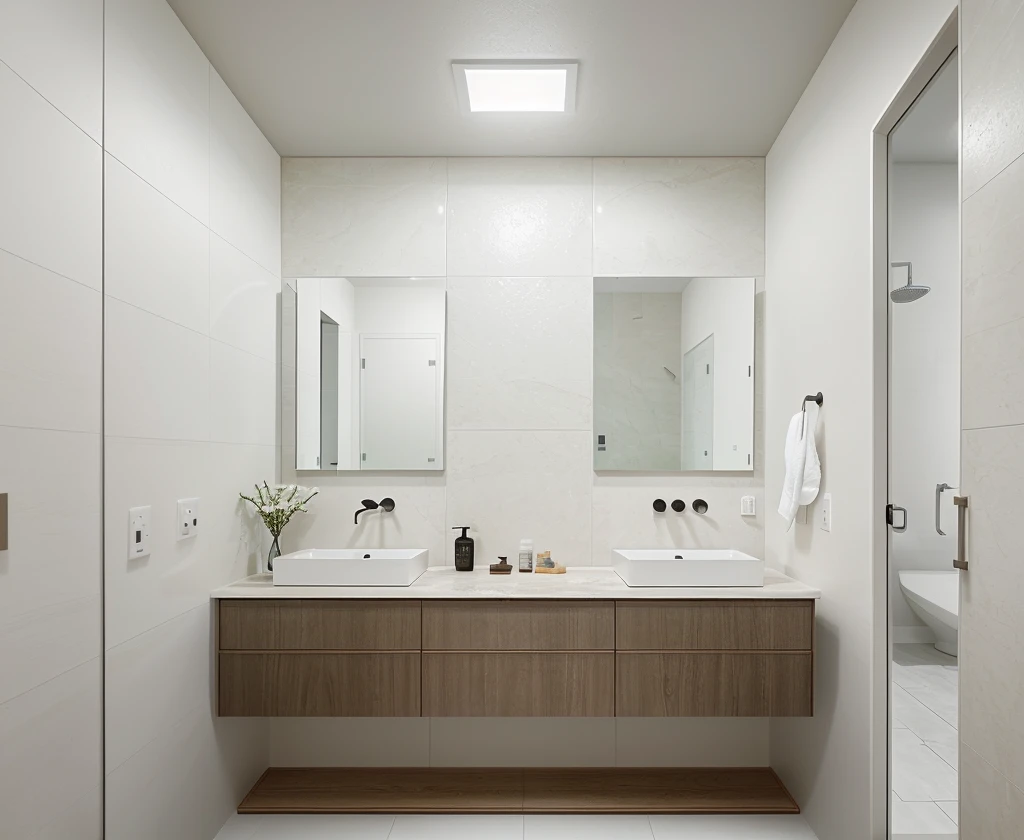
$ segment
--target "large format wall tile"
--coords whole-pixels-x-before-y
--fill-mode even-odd
[[[600,158],[594,161],[594,274],[600,276],[756,276],[764,275],[764,158]]]
[[[158,438],[174,440],[207,440],[210,428],[210,342],[205,336],[125,303],[106,297],[105,360],[106,435],[121,437]]]
[[[0,63],[0,113],[11,116],[0,130],[0,181],[3,185],[3,199],[0,203],[0,248],[55,272],[97,289],[101,288],[102,162],[100,147],[7,67]]]
[[[615,749],[616,718],[430,718],[430,766],[453,767],[557,767],[614,766],[616,762]]]
[[[592,160],[588,158],[453,158],[448,160],[448,276],[571,276],[592,274],[593,218]]]
[[[106,218],[104,292],[108,295],[204,335],[208,333],[210,318],[210,234],[205,226],[109,154],[106,159],[104,210]]]
[[[207,59],[164,0],[105,0],[105,149],[147,182],[205,224],[209,219],[210,189],[210,71]]]
[[[591,504],[592,498],[591,435],[584,431],[450,431],[448,437],[447,485],[448,491],[447,515],[450,526],[470,525],[476,542],[476,563],[483,565],[495,562],[499,554],[515,559],[521,538],[533,538],[535,551],[551,550],[553,559],[565,565],[591,565]],[[447,554],[449,566],[454,563],[454,544],[449,540]]]
[[[446,160],[438,158],[287,158],[282,160],[282,243],[284,276],[445,276],[445,208],[447,201]]]
[[[448,283],[447,417],[449,429],[561,429],[590,430],[592,423],[592,319],[593,285],[590,277],[558,277],[554,278],[451,278]]]
[[[276,442],[276,427],[274,409],[276,394],[276,365],[271,361],[212,340],[209,345],[210,395],[210,439],[217,442],[274,446]]]
[[[70,671],[0,705],[0,812],[3,816],[3,836],[11,838],[36,838],[53,821],[56,810],[78,803],[83,814],[95,813],[92,806],[99,803],[102,772],[100,728],[102,671],[98,656]],[[77,824],[73,836],[85,840],[100,840],[94,824]]]
[[[1009,781],[965,743],[961,748],[959,835],[964,840],[1017,840],[1020,835],[1020,828],[1024,821],[1024,792]]]
[[[658,766],[737,767],[767,766],[769,762],[768,727],[766,718],[630,718],[616,718],[616,739],[615,766],[653,767]]]
[[[210,68],[210,226],[213,231],[276,276],[280,276],[281,266],[281,164],[279,156],[232,94],[216,71]]]
[[[101,296],[99,291],[56,274],[4,251],[0,251],[0,374],[0,425],[43,428],[100,433],[102,355]]]
[[[430,766],[430,718],[284,718],[270,719],[270,766],[327,767],[347,766],[354,767]]]
[[[1024,152],[1024,52],[1020,48],[1024,33],[1024,2],[1020,0],[1000,0],[996,2],[963,4],[962,16],[965,39],[961,57],[961,83],[963,142],[963,196],[968,198]],[[964,241],[969,241],[965,230]]]
[[[6,0],[0,4],[0,59],[97,143],[101,142],[102,128],[103,40],[103,0]]]
[[[211,235],[210,240],[210,282],[209,295],[210,317],[210,338],[273,362],[278,361],[278,348],[274,338],[277,328],[277,298],[281,288],[280,279],[217,235]]]

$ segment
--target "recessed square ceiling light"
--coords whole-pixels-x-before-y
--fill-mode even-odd
[[[453,62],[453,71],[460,107],[466,112],[573,112],[575,107],[577,68],[579,63],[566,61],[465,61]]]

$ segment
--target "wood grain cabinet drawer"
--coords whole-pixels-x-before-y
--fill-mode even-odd
[[[614,715],[614,653],[547,652],[435,653],[424,652],[422,657],[423,677],[423,715],[436,717],[457,716],[503,717],[508,716],[566,716],[581,717]]]
[[[612,650],[614,646],[614,603],[609,601],[424,601],[423,606],[423,650],[486,650],[491,651],[514,650]]]
[[[420,715],[420,656],[419,652],[367,653],[222,653],[219,659],[219,713],[223,716],[320,716],[403,717]]]
[[[809,651],[813,649],[814,601],[784,601],[756,600],[718,601],[616,601],[616,649],[621,650],[774,650]]]
[[[224,600],[220,601],[219,646],[220,650],[420,650],[421,614],[420,601],[384,600],[380,601],[320,600]]]
[[[812,716],[813,707],[813,655],[808,653],[641,653],[617,653],[616,670],[616,716],[648,717]]]

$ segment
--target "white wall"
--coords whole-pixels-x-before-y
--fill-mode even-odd
[[[313,545],[427,547],[434,561],[451,563],[454,525],[472,525],[479,564],[513,552],[523,536],[567,564],[608,564],[613,547],[731,546],[758,556],[763,553],[763,474],[758,462],[750,476],[598,475],[593,472],[593,277],[759,276],[763,275],[764,165],[762,159],[492,159],[284,159],[282,168],[283,232],[285,272],[293,276],[446,277],[448,298],[446,468],[443,474],[299,475],[299,480],[320,485],[316,514],[295,521],[284,535],[284,550]],[[637,721],[621,719],[476,721],[415,719],[407,721],[274,721],[271,726],[273,763],[496,764],[764,764],[767,760],[767,723],[762,720]],[[655,498],[708,499],[709,515],[655,515],[650,505]],[[392,515],[364,515],[355,527],[350,518],[364,497],[396,499]],[[758,517],[740,519],[739,498],[750,493],[758,499]],[[285,436],[282,477],[291,480],[294,450]]]
[[[876,765],[871,750],[873,586],[873,524],[880,513],[873,497],[874,327],[871,226],[872,131],[955,7],[953,0],[858,0],[768,155],[766,172],[767,402],[765,495],[773,509],[782,491],[785,428],[804,394],[822,390],[825,400],[818,429],[818,444],[823,466],[823,491],[833,494],[833,523],[828,534],[811,525],[798,525],[788,533],[777,514],[768,515],[765,539],[766,562],[822,589],[817,618],[815,718],[771,721],[771,763],[793,793],[817,836],[840,840],[878,836],[885,822],[871,808],[871,785]]]
[[[101,552],[102,118],[102,3],[98,0],[42,0],[32,3],[0,2],[0,234],[0,492],[9,494],[9,548],[0,558],[0,835],[21,840],[99,839],[101,835],[101,689]]]
[[[210,589],[254,571],[267,546],[264,533],[238,501],[237,492],[274,477],[276,458],[277,299],[280,291],[280,159],[231,94],[164,0],[105,0],[105,72],[105,378],[106,839],[111,840],[212,838],[268,762],[268,731],[264,721],[221,719],[214,715]],[[127,560],[127,510],[136,505],[152,505],[151,556]],[[200,497],[198,536],[180,542],[175,537],[176,499]]]
[[[681,305],[681,343],[680,370],[684,355],[714,333],[714,431],[712,463],[715,470],[748,470],[752,468],[754,450],[753,429],[754,405],[754,383],[752,372],[755,342],[754,307],[755,282],[753,278],[693,278],[683,291]]]
[[[959,487],[960,364],[959,180],[957,164],[899,164],[892,166],[889,188],[890,214],[890,250],[893,260],[913,261],[914,281],[932,287],[926,296],[910,304],[893,306],[891,315],[890,478],[890,499],[908,509],[908,530],[892,537],[890,560],[890,600],[894,629],[924,625],[911,611],[900,589],[898,574],[901,569],[948,570],[955,552],[956,518],[952,491],[943,495],[942,522],[946,537],[938,535],[934,526],[934,492],[937,482]],[[892,287],[905,283],[905,270],[893,270]]]

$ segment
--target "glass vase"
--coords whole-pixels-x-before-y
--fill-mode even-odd
[[[273,541],[268,554],[266,566],[266,572],[273,572],[273,563],[275,559],[281,555],[281,552],[279,544],[279,537],[274,536]]]

